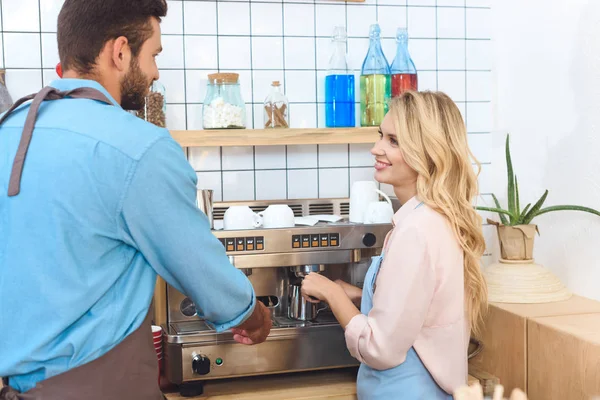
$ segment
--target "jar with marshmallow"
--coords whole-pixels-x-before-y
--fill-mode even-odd
[[[246,128],[246,119],[245,104],[241,94],[239,79],[239,74],[235,73],[216,73],[208,75],[207,91],[203,106],[203,129],[242,129]]]

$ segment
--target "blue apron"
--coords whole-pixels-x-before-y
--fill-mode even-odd
[[[359,369],[357,380],[357,394],[359,400],[451,400],[453,397],[440,388],[422,362],[412,346],[407,353],[406,360],[401,364],[388,370],[376,370],[362,363]],[[361,305],[361,313],[367,316],[373,306],[373,298],[375,281],[384,256],[383,252],[381,256],[374,257],[365,277]]]

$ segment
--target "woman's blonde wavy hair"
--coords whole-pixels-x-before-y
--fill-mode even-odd
[[[476,212],[472,203],[478,194],[478,183],[477,178],[481,169],[480,164],[469,149],[465,125],[460,112],[456,105],[446,94],[439,92],[420,92],[408,91],[391,101],[389,111],[393,117],[398,143],[407,164],[418,173],[417,184],[417,195],[420,200],[447,218],[464,252],[464,284],[467,315],[472,331],[477,335],[487,306],[487,288],[480,267],[480,260],[485,249],[481,216]],[[476,164],[478,170],[476,174],[471,162]]]

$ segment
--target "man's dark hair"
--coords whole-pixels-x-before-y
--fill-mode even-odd
[[[138,56],[144,42],[152,36],[151,16],[159,20],[167,14],[167,5],[166,0],[66,0],[63,5],[58,18],[57,34],[58,48],[61,64],[63,70],[74,70],[82,74],[90,73],[94,68],[96,60],[105,44],[109,41],[122,36],[127,38],[134,58]]]

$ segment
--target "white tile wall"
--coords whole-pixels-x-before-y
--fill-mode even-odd
[[[418,70],[420,90],[444,90],[454,99],[466,120],[471,148],[484,167],[481,177],[483,193],[490,160],[491,99],[490,0],[367,0],[363,3],[348,3],[329,0],[218,0],[169,0],[169,15],[161,24],[164,52],[158,59],[162,82],[167,89],[168,126],[172,129],[202,129],[202,104],[206,91],[207,75],[219,71],[239,72],[243,98],[247,105],[249,129],[263,127],[263,102],[273,80],[279,80],[290,102],[290,126],[307,128],[324,126],[324,81],[331,52],[330,37],[335,25],[346,26],[348,33],[348,52],[350,64],[357,78],[369,44],[368,37],[369,26],[377,20],[382,28],[382,46],[390,64],[396,52],[395,34],[398,27],[408,27],[410,36],[409,49]],[[302,146],[276,146],[240,148],[188,148],[189,161],[197,172],[200,186],[214,189],[217,200],[327,197],[348,196],[351,182],[373,178],[371,144],[361,145]],[[0,67],[7,68],[7,85],[14,99],[31,93],[57,77],[54,68],[58,60],[56,41],[56,20],[64,0],[0,0]],[[384,185],[382,189],[391,194],[393,189]]]

